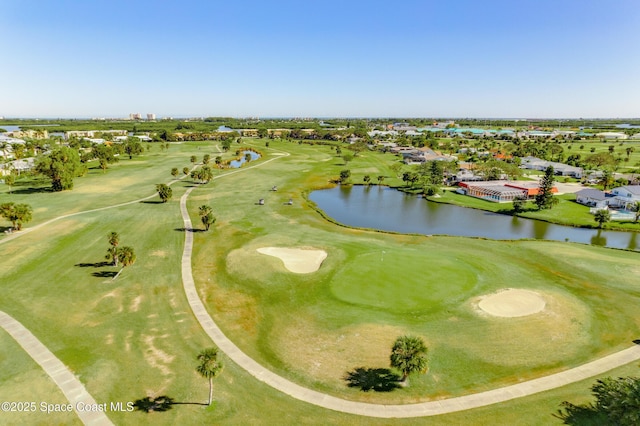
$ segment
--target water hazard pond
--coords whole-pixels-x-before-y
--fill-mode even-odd
[[[246,161],[245,157],[247,154],[251,156],[250,157],[251,161],[258,160],[261,156],[257,153],[253,151],[248,150],[244,150],[239,153],[239,159],[235,160],[232,160],[229,164],[230,167],[234,168],[238,168],[242,166]]]
[[[602,231],[595,229],[577,228],[552,224],[545,222],[427,201],[391,188],[374,186],[339,186],[334,188],[314,191],[308,197],[329,216],[338,222],[350,226],[405,233],[430,234],[488,238],[493,239],[537,239],[576,242],[616,248],[640,250],[640,239],[637,232]]]

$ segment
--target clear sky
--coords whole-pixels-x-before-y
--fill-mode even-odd
[[[133,112],[154,113],[160,116],[361,117],[508,117],[517,118],[640,117],[640,1],[636,0],[395,0],[325,0],[206,0],[159,1],[135,0],[0,0],[0,117],[124,117]]]

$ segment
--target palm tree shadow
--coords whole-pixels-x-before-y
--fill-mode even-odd
[[[190,232],[195,233],[202,232],[206,232],[206,230],[198,228],[187,228],[183,227],[181,228],[174,228],[174,231],[181,232]]]
[[[173,405],[183,405],[187,404],[192,405],[202,405],[206,406],[207,404],[202,403],[190,402],[177,402],[172,398],[164,395],[151,399],[150,397],[146,397],[135,401],[132,403],[136,410],[145,412],[149,413],[153,411],[154,412],[163,412],[167,411],[171,409]]]
[[[359,367],[347,373],[344,378],[348,387],[358,387],[362,391],[366,392],[372,390],[376,392],[390,392],[400,387],[400,376],[386,368],[369,368]]]
[[[140,201],[140,203],[147,204],[163,204],[163,201],[159,200],[142,200],[144,201]]]
[[[93,272],[91,275],[95,277],[102,278],[114,278],[117,274],[117,272],[113,271],[99,271],[97,272]]]

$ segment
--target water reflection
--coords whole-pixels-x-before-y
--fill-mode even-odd
[[[637,232],[622,232],[577,228],[552,224],[546,222],[503,215],[450,205],[430,202],[389,188],[380,188],[376,190],[360,185],[333,188],[311,192],[310,197],[327,215],[346,225],[405,233],[453,235],[497,239],[524,239],[528,238],[577,242],[602,246],[638,250]]]

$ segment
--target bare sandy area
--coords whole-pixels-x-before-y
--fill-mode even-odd
[[[490,315],[500,317],[520,317],[534,314],[540,312],[545,308],[546,304],[545,300],[537,293],[532,291],[519,289],[505,289],[490,295],[484,296],[478,304],[479,308]]]
[[[290,271],[296,273],[309,273],[317,271],[326,257],[327,257],[327,253],[323,250],[270,247],[265,247],[257,249],[259,253],[271,256],[276,257],[283,261],[285,268]]]

